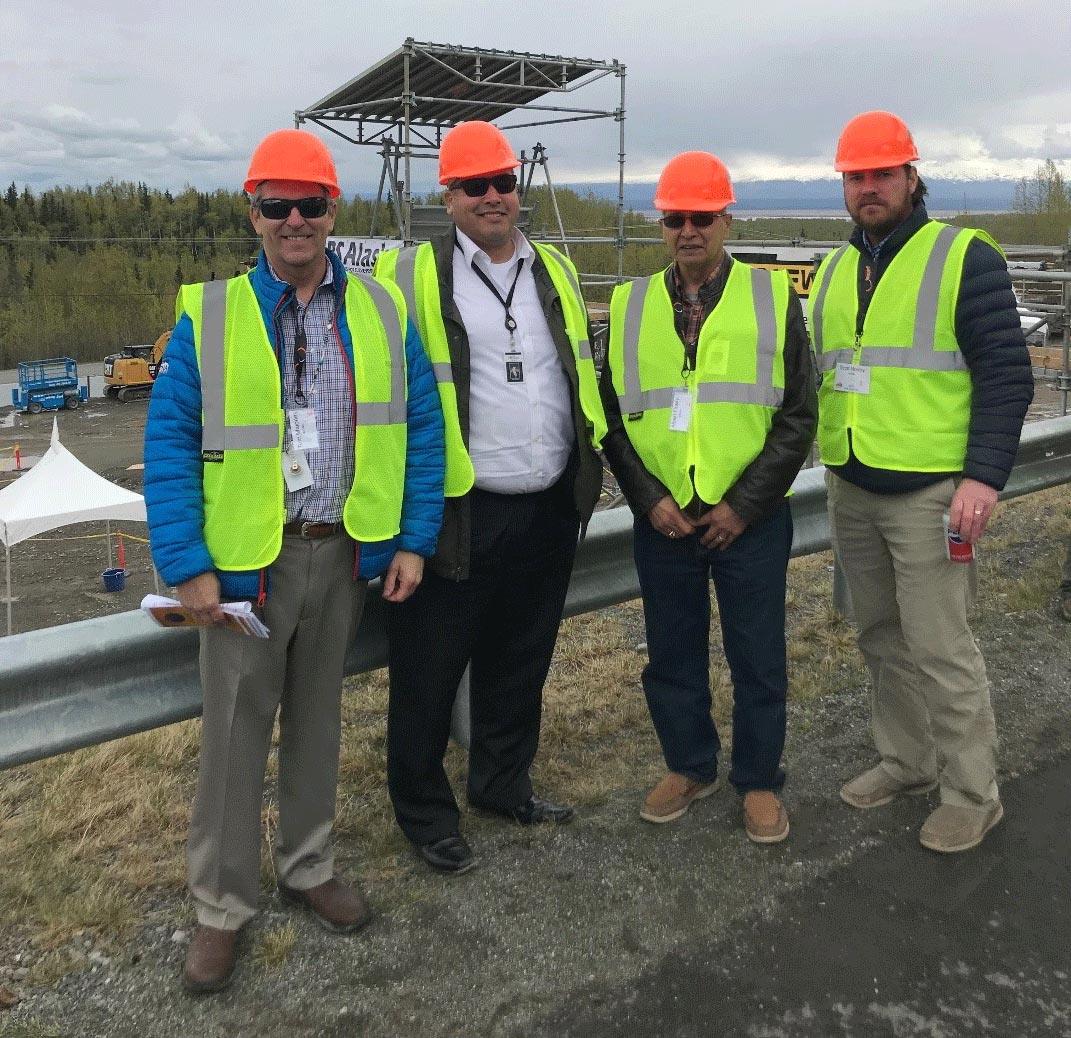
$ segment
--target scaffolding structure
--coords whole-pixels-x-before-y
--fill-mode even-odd
[[[400,237],[408,244],[426,239],[435,228],[448,222],[442,207],[414,206],[412,188],[413,161],[436,159],[444,134],[460,122],[477,118],[490,122],[516,114],[518,121],[497,125],[504,130],[611,118],[618,123],[618,182],[615,244],[619,279],[622,275],[624,239],[625,66],[619,62],[418,42],[408,37],[400,48],[309,107],[295,112],[295,126],[311,121],[354,145],[378,147],[382,165],[373,217],[372,235],[387,188]],[[530,152],[521,151],[521,206],[537,169],[542,169],[563,246],[579,239],[567,235],[560,219],[545,147],[537,142]],[[619,105],[610,109],[571,107],[563,98],[610,75],[619,79]]]

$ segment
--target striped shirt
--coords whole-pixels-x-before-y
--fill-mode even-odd
[[[336,522],[341,519],[343,506],[352,484],[354,469],[354,426],[352,380],[349,363],[335,327],[335,297],[332,265],[328,261],[324,278],[307,305],[302,305],[295,296],[279,315],[280,349],[285,411],[307,407],[315,411],[319,448],[304,452],[313,483],[310,487],[285,493],[285,521]],[[307,344],[306,362],[299,386],[294,360],[294,347],[299,323],[303,327]],[[291,449],[291,431],[287,420],[284,436],[284,451]]]

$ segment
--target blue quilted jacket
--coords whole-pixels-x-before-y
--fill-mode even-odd
[[[216,568],[204,539],[201,447],[202,421],[200,381],[193,339],[192,321],[183,313],[174,329],[152,391],[145,434],[144,490],[154,564],[166,583],[173,586]],[[370,578],[383,574],[397,550],[407,550],[428,557],[434,553],[443,513],[444,458],[443,421],[435,379],[415,328],[410,321],[405,344],[408,381],[408,411],[407,454],[400,534],[388,541],[359,544],[359,576]],[[262,252],[257,265],[248,275],[258,299],[269,338],[278,355],[279,330],[275,317],[292,298],[293,288],[273,278]],[[218,571],[223,597],[256,598],[260,584],[260,571]],[[333,266],[338,312],[344,309],[345,270],[334,252],[326,253]],[[336,321],[352,372],[354,355],[347,325],[341,317]]]

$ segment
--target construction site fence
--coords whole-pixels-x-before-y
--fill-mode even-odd
[[[0,768],[11,767],[199,716],[202,705],[198,671],[198,636],[196,630],[159,628],[140,610],[0,638]],[[626,507],[596,513],[578,553],[565,614],[581,614],[640,597],[632,553],[632,515]],[[1012,498],[1071,481],[1071,415],[1030,424],[1024,430],[1014,469],[1002,499]],[[804,469],[796,479],[791,504],[795,531],[793,556],[805,556],[831,547],[823,467]],[[372,589],[357,637],[345,661],[347,674],[361,673],[386,665],[386,640],[382,599]]]

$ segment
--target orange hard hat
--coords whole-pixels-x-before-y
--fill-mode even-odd
[[[865,112],[855,117],[846,125],[839,138],[834,167],[837,172],[845,172],[891,168],[915,161],[919,156],[911,134],[906,124],[893,113],[877,110]]]
[[[664,211],[706,211],[719,212],[736,201],[728,171],[725,165],[713,154],[700,151],[689,151],[676,156],[665,167],[659,179],[655,194],[654,203],[655,208]]]
[[[491,175],[511,170],[521,164],[503,133],[489,122],[474,120],[460,123],[447,133],[441,143],[439,155],[439,184],[445,185],[455,180]]]
[[[244,185],[245,192],[254,192],[258,184],[267,180],[301,181],[319,184],[326,188],[331,198],[337,198],[340,194],[336,169],[332,156],[326,145],[312,133],[298,129],[281,129],[268,134],[258,145],[252,156]]]

